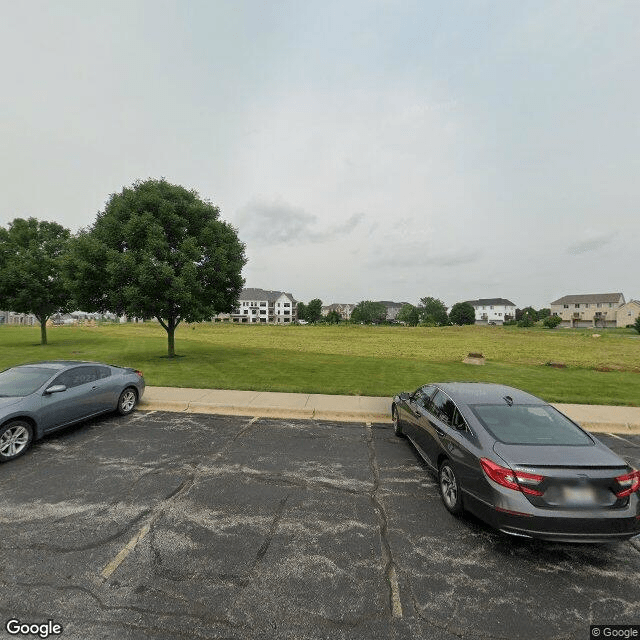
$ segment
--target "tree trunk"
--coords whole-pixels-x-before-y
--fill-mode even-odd
[[[167,318],[166,323],[161,317],[157,316],[156,317],[161,325],[167,333],[168,339],[168,357],[171,358],[175,357],[175,330],[179,324],[182,318],[171,317]]]
[[[49,316],[36,316],[40,323],[41,333],[41,345],[48,345],[47,341],[46,322]]]
[[[171,358],[175,357],[175,342],[174,337],[175,331],[175,327],[172,319],[170,319],[167,325],[168,343],[168,357]]]

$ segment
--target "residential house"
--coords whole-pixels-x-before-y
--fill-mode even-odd
[[[255,323],[285,324],[297,321],[297,300],[289,293],[278,291],[272,291],[255,288],[244,288],[240,294],[237,308],[230,314],[220,314],[212,319],[216,322]]]
[[[378,301],[385,305],[387,312],[386,321],[395,321],[398,314],[404,305],[410,304],[406,302],[380,301]]]
[[[476,324],[493,324],[500,325],[509,320],[515,320],[516,305],[508,299],[500,298],[492,298],[488,299],[482,299],[466,301],[474,307]]]
[[[23,325],[30,326],[39,325],[37,318],[32,314],[19,313],[11,311],[0,311],[0,324]]]
[[[333,303],[333,304],[322,307],[322,315],[325,316],[332,311],[336,311],[340,314],[342,318],[346,320],[350,319],[351,314],[356,305],[349,303]]]
[[[616,327],[626,327],[634,324],[640,315],[640,300],[630,300],[618,308],[616,312]]]
[[[562,320],[560,326],[565,327],[582,328],[597,327],[604,328],[617,326],[617,310],[626,303],[622,293],[605,293],[603,294],[591,294],[567,295],[550,303],[551,315],[558,315]]]

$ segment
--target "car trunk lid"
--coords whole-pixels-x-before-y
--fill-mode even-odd
[[[617,497],[616,492],[620,488],[616,478],[628,472],[628,466],[616,455],[607,449],[596,444],[574,446],[514,445],[497,442],[494,446],[494,450],[515,472],[524,472],[525,483],[521,484],[535,490],[523,493],[531,503],[541,508],[556,509],[608,509],[622,506],[626,501]],[[543,477],[539,482],[527,481],[528,474]]]

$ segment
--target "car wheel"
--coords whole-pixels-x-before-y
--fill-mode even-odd
[[[392,411],[392,420],[393,424],[394,434],[399,437],[404,437],[401,424],[400,425],[398,410],[394,405]]]
[[[135,407],[137,403],[137,393],[135,389],[131,387],[128,387],[121,393],[118,402],[118,411],[120,415],[127,415],[131,413]]]
[[[8,461],[16,458],[23,454],[31,445],[33,438],[33,428],[28,422],[17,420],[0,427],[0,461]]]
[[[449,512],[455,515],[461,514],[463,510],[462,505],[462,497],[459,483],[451,463],[447,459],[441,463],[438,476],[440,492],[443,503]]]

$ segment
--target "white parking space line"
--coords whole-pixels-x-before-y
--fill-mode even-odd
[[[143,538],[147,535],[155,518],[155,516],[145,524],[139,531],[115,557],[105,566],[100,575],[104,580],[108,580],[114,572]]]

